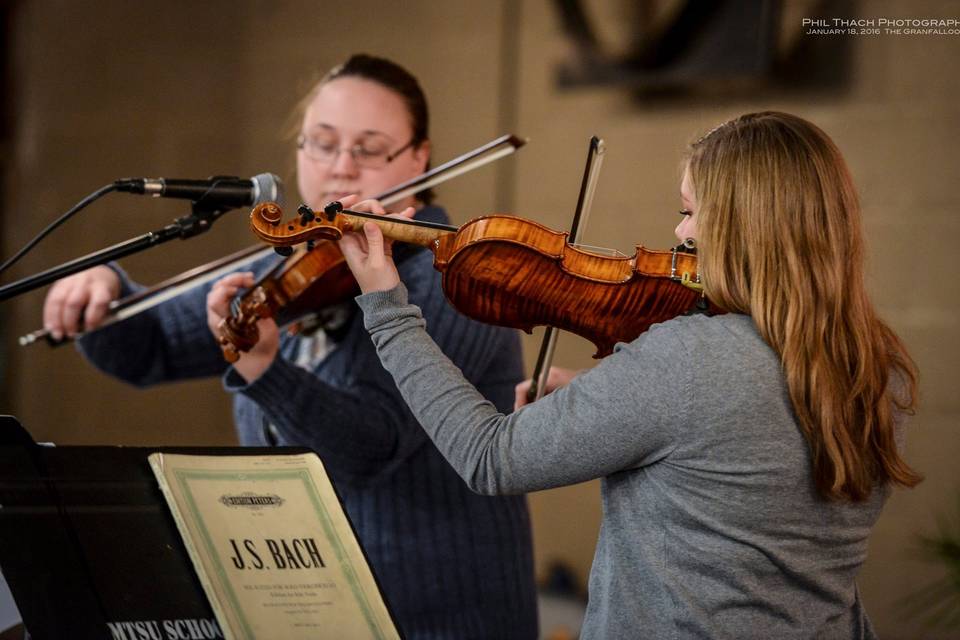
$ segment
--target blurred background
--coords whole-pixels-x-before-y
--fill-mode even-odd
[[[687,144],[732,115],[763,109],[791,111],[815,122],[835,138],[851,168],[864,205],[870,291],[882,315],[906,341],[921,370],[921,408],[909,427],[906,458],[927,477],[915,490],[895,492],[874,531],[859,585],[881,638],[960,637],[946,619],[929,626],[934,606],[958,617],[959,588],[912,602],[911,596],[960,570],[925,550],[920,539],[960,529],[960,460],[958,372],[956,249],[950,244],[959,232],[960,28],[940,27],[940,33],[915,33],[911,25],[884,27],[879,20],[960,19],[958,1],[650,0],[435,0],[320,2],[285,0],[177,0],[151,4],[121,1],[9,0],[0,5],[2,81],[0,132],[2,258],[10,255],[83,196],[118,178],[131,176],[198,177],[274,172],[286,180],[288,213],[299,203],[293,172],[292,106],[325,71],[357,51],[396,59],[419,77],[431,103],[434,166],[509,131],[531,140],[518,154],[439,187],[439,199],[458,223],[492,212],[508,212],[565,230],[574,211],[589,137],[596,134],[606,139],[607,152],[584,242],[632,254],[637,244],[664,249],[674,244],[681,154]],[[40,327],[44,288],[0,303],[0,412],[16,415],[37,440],[66,444],[191,445],[234,444],[228,398],[216,379],[137,391],[89,368],[72,348],[18,347],[17,337]],[[599,525],[599,482],[532,494],[537,572],[550,595],[545,637],[573,637]],[[3,277],[3,284],[157,228],[190,211],[188,202],[112,194],[78,215]],[[149,285],[253,243],[243,210],[224,216],[209,233],[186,242],[175,241],[122,261],[133,278]],[[560,336],[556,364],[578,368],[591,366],[592,345],[572,335]],[[838,18],[863,20],[852,32],[826,33]],[[528,371],[535,360],[540,335],[524,338]]]

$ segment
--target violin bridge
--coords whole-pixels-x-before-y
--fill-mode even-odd
[[[677,270],[677,260],[678,252],[676,247],[671,251],[671,264],[670,279],[678,282],[684,286],[700,293],[703,293],[703,287],[698,272],[693,278],[688,271],[678,275]]]

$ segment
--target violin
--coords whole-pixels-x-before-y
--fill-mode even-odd
[[[591,341],[596,347],[595,359],[611,354],[616,343],[631,341],[655,324],[707,305],[698,271],[696,255],[678,247],[671,250],[649,250],[638,244],[634,256],[613,256],[569,244],[567,233],[554,231],[534,221],[507,215],[485,215],[457,227],[382,216],[343,209],[338,201],[327,206],[319,217],[302,205],[300,217],[284,222],[282,209],[274,203],[262,203],[251,211],[251,225],[258,238],[274,246],[292,246],[315,239],[337,240],[347,231],[361,231],[365,222],[374,221],[387,238],[428,248],[434,253],[434,266],[442,275],[442,288],[448,300],[458,311],[480,322],[529,331],[542,324],[569,331]]]
[[[230,315],[220,322],[218,340],[226,360],[231,363],[238,361],[241,352],[249,351],[259,341],[258,320],[272,317],[280,326],[293,322],[309,313],[348,301],[359,293],[359,288],[337,245],[324,239],[317,243],[311,238],[306,249],[295,253],[287,246],[283,253],[290,257],[263,276],[254,286],[234,301]],[[512,135],[505,135],[374,197],[388,205],[514,152],[525,144],[525,140]],[[303,207],[302,220],[315,215],[308,207]]]

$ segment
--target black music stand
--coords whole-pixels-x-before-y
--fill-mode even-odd
[[[156,451],[209,455],[254,455],[308,452],[302,448],[192,447],[38,446],[14,417],[0,415],[0,566],[20,611],[26,629],[34,640],[73,638],[205,637],[216,621],[166,503],[146,458]]]

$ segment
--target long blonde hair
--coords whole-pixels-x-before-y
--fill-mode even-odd
[[[708,297],[727,310],[751,315],[763,339],[779,354],[796,418],[811,450],[815,483],[820,494],[828,499],[866,500],[875,484],[890,482],[911,488],[923,479],[898,455],[894,432],[897,411],[912,412],[916,402],[916,368],[900,339],[877,315],[865,291],[863,273],[864,253],[859,202],[847,166],[834,142],[816,126],[796,116],[775,112],[747,114],[720,126],[692,145],[688,167],[699,207],[697,225],[700,268]]]

